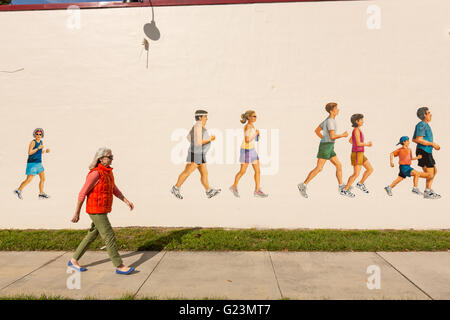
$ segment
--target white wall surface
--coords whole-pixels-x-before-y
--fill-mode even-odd
[[[161,34],[160,40],[150,43],[149,65],[146,69],[146,53],[142,52],[143,25],[151,20],[151,8],[81,10],[81,29],[69,29],[66,23],[71,14],[65,10],[55,11],[0,12],[0,71],[25,70],[14,73],[0,73],[0,195],[0,228],[85,228],[91,223],[85,214],[77,225],[70,222],[78,194],[87,173],[87,168],[98,146],[112,147],[115,158],[113,165],[117,184],[137,208],[132,213],[118,200],[109,218],[114,226],[176,226],[284,228],[398,228],[433,229],[450,228],[449,202],[450,154],[449,112],[450,90],[450,2],[446,0],[385,0],[374,1],[201,6],[155,7],[155,20]],[[240,114],[251,107],[258,113],[258,129],[278,130],[278,143],[273,135],[263,135],[261,144],[269,142],[278,153],[269,153],[272,169],[278,160],[278,172],[262,176],[262,188],[271,195],[266,199],[253,199],[253,180],[251,168],[240,184],[241,199],[237,199],[228,191],[240,164],[214,163],[214,150],[208,167],[211,184],[224,190],[217,198],[206,199],[197,172],[183,185],[184,201],[176,200],[169,191],[185,164],[172,162],[172,152],[179,142],[171,139],[173,133],[192,126],[194,109],[204,106],[209,112],[208,129],[241,129]],[[349,118],[354,113],[364,113],[365,119],[364,134],[375,145],[365,153],[376,170],[367,183],[372,192],[369,196],[358,193],[355,199],[344,198],[337,193],[337,184],[331,164],[309,185],[310,199],[300,197],[296,186],[315,165],[318,141],[313,131],[326,116],[324,105],[330,101],[338,101],[341,111],[337,119],[340,132],[351,129]],[[424,200],[411,194],[412,179],[401,183],[394,191],[394,197],[389,199],[382,188],[397,177],[398,168],[390,168],[388,156],[402,134],[412,136],[417,119],[415,115],[417,107],[431,106],[435,139],[442,147],[435,155],[439,171],[433,188],[444,196],[438,201]],[[27,148],[35,126],[46,129],[45,145],[52,150],[44,159],[47,177],[46,191],[52,198],[46,202],[37,200],[37,178],[25,189],[23,202],[16,199],[12,192],[24,178]],[[336,143],[336,150],[344,166],[344,180],[351,174],[350,145],[343,139]],[[381,29],[367,29],[367,7],[374,4],[381,8]],[[215,143],[216,147],[226,143],[220,136]]]

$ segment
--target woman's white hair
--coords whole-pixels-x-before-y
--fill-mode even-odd
[[[33,130],[33,137],[35,137],[37,132],[41,132],[42,134],[41,138],[44,138],[44,130],[41,128],[37,128]]]
[[[98,149],[91,164],[89,165],[89,169],[91,170],[97,166],[99,162],[99,160],[107,155],[112,153],[111,149],[104,147]]]

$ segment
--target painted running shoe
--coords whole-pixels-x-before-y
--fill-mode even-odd
[[[393,196],[392,192],[392,188],[389,186],[387,186],[384,188],[388,195],[389,196]]]
[[[355,196],[355,194],[351,192],[351,188],[348,189],[350,190],[341,189],[340,194],[344,196],[351,197],[349,198],[354,198]]]
[[[17,199],[23,200],[22,193],[22,192],[17,189],[15,191],[14,189],[14,194],[19,198]]]
[[[215,196],[221,192],[221,189],[215,189],[211,188],[210,190],[206,191],[206,194],[208,198],[211,198]]]
[[[436,193],[435,193],[433,189],[430,189],[430,192],[434,195],[436,199],[440,199],[441,197],[441,195],[440,195]]]
[[[419,188],[413,187],[412,191],[411,189],[412,193],[413,193],[417,195],[421,195],[422,196],[423,194],[420,190]]]
[[[239,198],[240,196],[238,191],[237,188],[236,188],[232,186],[228,189],[233,193],[234,196]]]
[[[41,199],[48,199],[51,197],[49,196],[45,193],[41,193],[43,194],[39,194],[38,198]]]
[[[268,194],[265,193],[260,189],[254,192],[254,194],[255,197],[265,198],[268,197]]]
[[[178,187],[174,186],[173,186],[171,190],[171,192],[175,197],[179,199],[183,199],[183,197],[180,192],[180,189]]]
[[[424,191],[424,198],[427,199],[440,199],[441,197],[440,195],[436,193],[431,189],[428,191]]]
[[[347,185],[344,184],[342,184],[338,186],[338,192],[341,193],[341,192],[345,187]]]
[[[358,182],[356,185],[356,187],[362,191],[367,194],[369,193],[369,191],[365,185],[366,184],[362,184]]]
[[[305,183],[301,183],[297,185],[298,188],[300,192],[303,197],[308,198],[307,192],[306,191],[307,187]]]

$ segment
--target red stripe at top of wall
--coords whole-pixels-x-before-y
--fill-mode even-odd
[[[126,3],[119,1],[111,1],[113,2],[105,1],[101,2],[61,3],[34,4],[24,5],[0,5],[0,11],[19,11],[42,10],[63,10],[68,8],[71,6],[75,6],[81,9],[119,8],[135,7],[162,6],[176,6],[199,5],[209,5],[232,4],[272,3],[291,2],[308,2],[341,1],[358,1],[356,0],[154,0],[152,1],[144,0],[144,2],[136,2]]]

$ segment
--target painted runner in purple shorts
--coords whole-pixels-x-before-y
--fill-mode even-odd
[[[257,160],[259,160],[258,154],[257,153],[255,149],[254,148],[252,149],[240,149],[240,163],[252,163]]]

